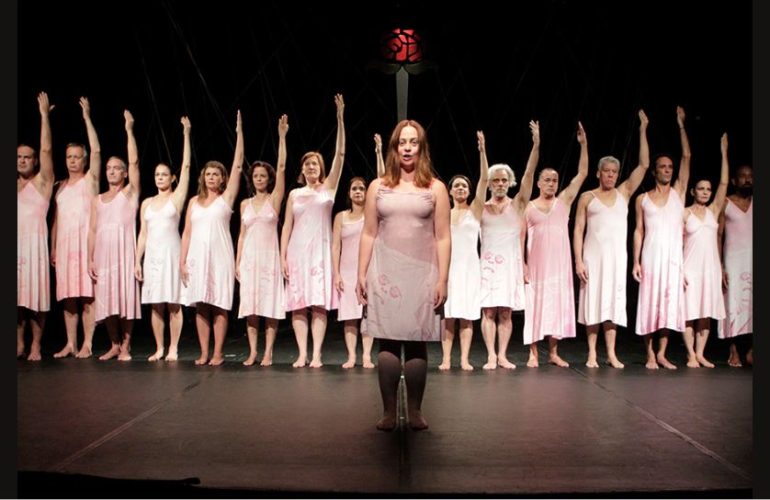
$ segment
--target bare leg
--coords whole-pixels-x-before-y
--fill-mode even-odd
[[[165,325],[164,314],[166,309],[165,304],[161,303],[162,304],[152,304],[151,309],[151,325],[156,345],[156,352],[148,358],[148,361],[154,362],[162,359],[164,352],[164,338]]]
[[[343,327],[344,333],[344,338],[348,354],[348,359],[342,366],[343,369],[348,369],[355,366],[356,360],[357,337],[358,333],[357,320],[346,320]]]
[[[467,371],[471,371],[475,368],[469,363],[469,357],[472,338],[473,330],[473,325],[471,321],[464,319],[460,319],[460,335],[461,357],[461,369]]]
[[[215,306],[211,306],[213,318],[214,344],[214,353],[208,365],[217,366],[223,363],[224,361],[223,347],[228,326],[228,311]]]
[[[407,406],[409,425],[414,430],[423,430],[428,428],[428,424],[421,412],[421,405],[425,389],[427,373],[427,346],[426,342],[404,342],[405,353],[404,374],[407,391]]]
[[[488,357],[487,363],[483,365],[483,370],[491,370],[497,368],[497,357],[495,347],[497,308],[482,308],[482,319],[481,326],[482,334],[487,351]]]
[[[170,335],[170,340],[169,351],[165,358],[166,361],[176,361],[178,358],[178,346],[183,326],[183,311],[180,304],[173,304],[169,303],[167,307],[169,311]]]
[[[258,354],[258,317],[255,315],[250,315],[246,317],[246,327],[249,346],[249,356],[242,364],[246,366],[252,366],[256,361]]]
[[[118,356],[121,352],[120,331],[120,320],[117,315],[113,315],[105,318],[104,322],[110,339],[111,345],[110,349],[99,358],[99,360],[104,361],[112,359]]]
[[[497,362],[498,366],[507,369],[515,369],[516,365],[511,362],[507,359],[507,349],[512,333],[512,326],[511,309],[500,307],[498,310],[498,325],[497,329],[498,335],[498,343]]]
[[[375,367],[371,357],[372,350],[374,339],[369,334],[362,333],[361,336],[362,339],[363,353],[362,357],[363,367],[367,369],[371,369]]]
[[[42,359],[41,352],[41,342],[45,324],[46,316],[46,312],[32,312],[29,319],[32,333],[32,340],[29,354],[26,359],[29,361],[39,361]]]
[[[82,304],[82,319],[84,335],[84,340],[80,350],[77,356],[79,358],[89,358],[92,354],[92,347],[95,328],[95,313],[94,298],[81,298]]]
[[[26,313],[24,309],[25,308],[17,307],[17,358],[22,358],[25,353],[25,348],[24,337],[26,326]]]
[[[694,331],[694,320],[686,321],[686,327],[683,333],[683,337],[687,351],[688,356],[688,360],[686,366],[692,368],[696,368],[701,367],[699,363],[696,359],[696,354],[694,348],[694,340],[695,336]]]
[[[730,352],[728,360],[728,365],[731,367],[740,367],[742,366],[740,358],[735,340],[733,339],[730,344]]]
[[[74,298],[65,298],[62,302],[65,327],[67,340],[65,345],[61,350],[54,354],[54,358],[61,358],[76,354],[77,336],[78,323],[79,319],[78,312],[78,299]]]
[[[568,363],[558,355],[558,339],[552,336],[548,336],[549,346],[549,363],[553,364],[560,367],[569,367]]]
[[[212,312],[210,306],[199,301],[196,305],[196,327],[201,353],[200,357],[195,362],[196,365],[205,365],[208,361],[210,332],[211,328],[211,316]]]
[[[537,348],[538,342],[536,341],[531,343],[529,349],[529,356],[528,358],[527,367],[539,367],[539,362],[538,357],[539,357]]]
[[[307,363],[307,340],[308,328],[307,309],[305,308],[292,311],[292,326],[295,334],[295,338],[298,346],[298,355],[297,359],[292,366],[296,368],[299,367],[304,367]]]
[[[456,321],[454,318],[446,318],[445,321],[444,335],[441,341],[442,347],[442,361],[438,366],[438,370],[449,370],[451,366],[451,354],[454,338],[454,328]]]
[[[704,353],[709,334],[710,321],[709,318],[699,318],[695,326],[696,330],[695,335],[696,335],[695,342],[696,359],[699,364],[707,368],[714,368],[714,364],[705,358]]]
[[[311,363],[308,365],[312,368],[317,368],[323,366],[322,359],[322,347],[327,326],[327,311],[321,307],[313,306],[311,309],[311,327],[313,343],[313,353]]]
[[[645,366],[648,369],[659,369],[659,366],[657,362],[653,347],[653,339],[654,333],[644,335],[644,343],[646,352],[647,360]]]
[[[122,338],[120,348],[120,352],[118,356],[118,361],[130,361],[132,358],[130,353],[131,349],[132,328],[134,320],[121,318],[119,322],[122,334]]]
[[[677,369],[677,367],[666,358],[666,351],[668,343],[669,337],[669,331],[665,329],[660,330],[659,349],[656,358],[658,363],[662,366],[667,369]]]
[[[599,324],[592,325],[586,325],[586,329],[588,349],[588,356],[585,365],[590,368],[598,368],[599,366],[597,360],[597,352],[596,347],[598,338]]]
[[[753,347],[754,346],[750,347],[748,351],[747,350],[746,359],[747,363],[749,366],[753,366]]]
[[[271,318],[265,318],[265,328],[266,334],[265,348],[262,360],[260,363],[261,366],[271,366],[273,357],[273,348],[276,337],[278,324],[278,320]]]
[[[379,343],[378,364],[378,377],[380,390],[383,403],[383,416],[376,424],[377,429],[385,431],[391,431],[396,427],[397,395],[398,386],[401,374],[401,361],[400,356],[401,342],[380,339]]]
[[[620,362],[616,355],[615,344],[616,346],[616,325],[610,321],[606,321],[603,325],[604,334],[605,338],[606,350],[608,357],[608,361],[613,368],[620,369],[624,369],[624,364]]]

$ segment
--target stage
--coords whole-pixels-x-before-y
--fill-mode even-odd
[[[622,330],[617,352],[626,369],[585,368],[585,335],[560,343],[560,353],[572,366],[560,368],[546,364],[547,353],[541,349],[541,368],[528,368],[520,334],[521,316],[513,316],[517,328],[508,351],[517,370],[482,371],[486,356],[478,324],[474,333],[471,361],[477,369],[470,373],[459,370],[459,341],[454,346],[452,371],[439,372],[440,344],[430,344],[428,380],[423,409],[431,428],[417,433],[405,425],[390,433],[377,431],[374,425],[382,412],[375,370],[340,368],[346,356],[340,328],[331,320],[325,344],[323,369],[292,369],[296,348],[291,330],[280,331],[272,367],[242,367],[248,344],[241,323],[234,326],[225,343],[226,363],[221,367],[193,366],[199,352],[194,331],[185,326],[178,363],[146,362],[154,347],[148,331],[137,332],[130,362],[67,359],[55,360],[50,356],[63,340],[63,332],[47,332],[42,363],[17,361],[19,497],[164,496],[201,497],[417,495],[607,497],[750,497],[752,492],[752,369],[726,366],[727,344],[712,335],[708,352],[717,368],[686,369],[681,335],[673,334],[669,353],[679,370],[645,370],[641,338]],[[100,327],[96,332],[95,355],[106,350],[106,334]],[[600,362],[605,361],[603,339],[599,339]],[[259,334],[260,358],[265,338]]]

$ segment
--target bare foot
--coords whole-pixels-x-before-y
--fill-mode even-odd
[[[129,354],[131,353],[121,351],[117,357],[118,361],[130,361],[132,358],[133,357]]]
[[[265,355],[261,361],[260,364],[260,366],[265,367],[272,366],[272,356],[269,356]]]
[[[449,370],[451,366],[451,362],[448,360],[444,359],[441,364],[438,365],[438,369],[443,371],[448,370]]]
[[[356,359],[354,358],[348,358],[348,360],[344,363],[341,365],[343,369],[349,369],[354,367]],[[311,365],[312,367],[312,362]]]
[[[41,361],[42,357],[41,356],[40,348],[38,347],[36,348],[33,346],[30,351],[29,355],[26,357],[27,361]]]
[[[420,411],[410,412],[408,417],[409,425],[412,430],[418,431],[428,429],[428,423],[422,415]]]
[[[618,369],[622,369],[624,368],[624,364],[619,361],[616,357],[610,357],[608,361],[609,364],[614,368]]]
[[[160,348],[160,349],[156,351],[153,355],[148,358],[148,361],[153,362],[157,361],[162,359],[164,354],[164,348]]]
[[[24,357],[25,352],[25,348],[23,344],[18,344],[17,342],[17,359],[20,359]]]
[[[750,349],[746,355],[746,359],[747,363],[749,366],[753,366],[753,349]]]
[[[117,345],[112,345],[112,346],[109,351],[108,351],[101,356],[100,355],[99,360],[104,361],[112,359],[116,357],[120,354],[120,347]]]
[[[176,350],[170,350],[168,354],[166,355],[165,360],[165,361],[170,362],[179,360],[178,359],[178,354]]]
[[[205,365],[208,363],[208,359],[207,355],[201,355],[201,357],[195,360],[194,364],[199,366],[201,365]]]
[[[550,355],[549,358],[549,363],[561,367],[565,367],[563,368],[569,367],[569,363],[568,363],[559,356],[557,355]]]
[[[465,371],[473,371],[474,369],[474,367],[467,361],[461,361],[461,369]]]
[[[497,360],[497,365],[505,369],[512,370],[516,368],[516,365],[507,360],[506,356],[502,356],[498,355]]]
[[[699,368],[700,364],[695,357],[690,358],[689,356],[686,365],[689,368]]]
[[[81,347],[80,351],[76,354],[76,358],[81,359],[86,359],[91,357],[92,355],[92,347],[91,345],[83,344]]]
[[[586,367],[593,368],[598,368],[599,364],[597,362],[596,357],[589,357],[585,364]]]
[[[740,356],[731,354],[727,362],[730,367],[742,367],[741,361],[740,360]]]
[[[713,368],[716,366],[704,357],[700,356],[696,358],[699,364],[704,367],[709,368]]]
[[[391,431],[395,429],[396,425],[396,421],[394,416],[385,415],[377,422],[376,427],[377,429],[383,431]]]
[[[372,359],[364,358],[363,363],[363,368],[368,369],[370,369],[375,368],[375,364],[370,360]]]
[[[291,365],[295,368],[303,367],[306,366],[307,362],[306,358],[302,357],[300,357]]]
[[[539,363],[538,358],[533,356],[530,353],[530,355],[527,362],[527,367],[532,367],[536,368],[539,367]]]
[[[495,355],[488,355],[488,359],[487,363],[483,365],[483,369],[486,370],[492,370],[496,369],[497,365],[497,356]]]
[[[257,357],[257,353],[255,352],[251,352],[249,356],[243,363],[244,366],[251,366],[255,364]]]
[[[646,361],[645,367],[648,369],[656,370],[660,368],[655,358],[648,358],[647,363]]]
[[[658,355],[656,359],[659,365],[660,365],[667,369],[673,370],[677,369],[676,365],[675,365],[668,360],[665,356],[659,355]]]
[[[63,349],[58,352],[54,354],[54,358],[62,358],[70,356],[75,354],[75,346],[68,344],[63,348]]]
[[[320,359],[313,359],[309,365],[310,368],[319,368],[323,366],[323,364]]]
[[[208,361],[208,365],[213,366],[218,366],[224,363],[224,357],[222,356],[213,356],[209,362]]]

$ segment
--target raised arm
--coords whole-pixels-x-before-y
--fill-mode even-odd
[[[641,253],[644,236],[644,230],[643,213],[641,203],[644,194],[637,196],[635,203],[635,228],[633,238],[633,266],[632,275],[637,282],[641,282],[642,274],[643,271],[641,265]]]
[[[240,227],[239,234],[237,242],[237,248],[235,262],[235,278],[240,282],[241,278],[240,273],[240,264],[242,256],[243,250],[244,237],[246,229],[243,219],[244,213],[246,208],[251,201],[247,198],[241,202],[240,209]]]
[[[364,224],[360,239],[358,261],[358,278],[356,288],[356,292],[359,303],[363,305],[368,303],[366,277],[372,254],[374,242],[378,232],[378,221],[376,205],[376,200],[377,192],[381,180],[378,178],[371,182],[367,191],[364,212]]]
[[[54,171],[52,147],[52,139],[51,128],[49,118],[49,112],[55,107],[50,105],[48,97],[45,92],[41,92],[38,96],[39,111],[41,118],[41,132],[39,158],[39,163],[40,167],[38,175],[34,177],[33,182],[36,182],[36,186],[46,199],[50,199],[53,190],[54,176]]]
[[[485,137],[483,131],[477,131],[478,147],[480,158],[480,174],[478,183],[476,187],[476,191],[474,199],[471,205],[471,209],[473,214],[477,220],[481,219],[485,201],[488,182],[488,163],[485,144]]]
[[[227,186],[222,196],[229,207],[232,207],[237,196],[242,175],[242,167],[244,159],[244,142],[242,126],[242,119],[240,110],[238,110],[236,124],[236,143],[233,162],[231,169]]]
[[[438,265],[438,278],[435,290],[433,307],[437,308],[441,306],[447,298],[448,282],[448,277],[451,253],[450,208],[449,196],[445,185],[441,182],[433,182],[432,189],[435,198],[434,223],[434,233],[436,240],[436,246]]]
[[[179,180],[178,184],[172,195],[172,201],[178,213],[181,214],[188,194],[191,162],[191,122],[187,116],[183,116],[180,121],[183,127],[184,144],[183,149],[183,155]]]
[[[674,187],[682,200],[685,200],[687,186],[689,181],[690,171],[691,152],[688,137],[685,128],[685,114],[684,110],[681,106],[677,106],[677,121],[679,128],[682,153],[680,164],[678,177],[675,183]]]
[[[280,257],[282,273],[285,279],[289,279],[289,273],[287,259],[287,250],[293,227],[293,197],[291,191],[288,197],[285,214],[284,222],[281,235]]]
[[[140,211],[140,229],[137,241],[135,255],[135,277],[139,282],[143,281],[142,257],[143,257],[146,247],[147,230],[145,218],[145,214],[146,208],[151,201],[152,198],[147,198],[142,203]]]
[[[90,104],[88,98],[82,96],[79,101],[82,111],[82,115],[86,126],[89,143],[90,153],[89,170],[87,174],[90,176],[93,195],[97,195],[99,191],[101,156],[101,151],[97,133],[91,119],[90,112]]]
[[[718,222],[718,229],[717,234],[718,250],[720,261],[722,265],[722,288],[723,292],[727,293],[728,283],[728,275],[726,269],[724,260],[723,247],[724,241],[725,219],[724,209],[719,213]]]
[[[126,188],[126,193],[129,198],[139,199],[141,189],[138,150],[137,144],[133,130],[134,122],[134,117],[128,110],[124,110],[125,126],[127,137],[128,161],[128,185]]]
[[[709,207],[713,211],[714,215],[718,217],[724,207],[729,180],[728,144],[728,140],[727,133],[724,133],[721,138],[721,153],[722,159],[721,166],[720,181],[713,200]]]
[[[374,135],[375,148],[376,160],[376,169],[377,177],[382,177],[385,173],[385,165],[382,152],[382,141],[381,137],[377,132]]]
[[[577,139],[580,145],[580,154],[577,173],[566,188],[558,195],[559,199],[568,207],[572,204],[588,174],[588,161],[589,163],[587,140],[586,134],[581,122],[578,123]]]
[[[649,167],[650,163],[649,147],[647,137],[647,129],[649,122],[648,118],[644,111],[640,109],[638,115],[640,120],[639,135],[640,148],[639,151],[639,161],[637,167],[632,171],[627,180],[622,183],[618,189],[625,197],[629,201],[631,197],[641,184]]]
[[[285,114],[279,118],[278,130],[279,140],[275,185],[271,195],[271,199],[275,212],[279,215],[285,192],[285,177],[287,150],[286,147],[286,136],[289,128],[287,115]]]
[[[335,152],[330,171],[328,176],[324,182],[325,188],[336,194],[339,181],[344,160],[346,139],[345,140],[344,111],[344,102],[342,94],[336,94],[335,99],[337,122],[337,131]]]
[[[189,281],[189,274],[186,262],[187,256],[189,251],[191,235],[191,215],[193,204],[197,200],[197,196],[194,196],[188,203],[185,219],[185,223],[181,239],[180,262],[179,261],[180,276],[184,285],[187,286]]]
[[[334,217],[332,240],[332,253],[333,273],[332,282],[333,286],[337,291],[342,292],[344,291],[344,286],[340,272],[341,244],[341,235],[342,221],[344,212],[340,212]]]
[[[587,271],[584,264],[583,257],[584,235],[586,219],[587,206],[593,196],[590,192],[585,192],[579,198],[575,216],[575,223],[573,233],[573,245],[575,265],[575,271],[578,277],[583,283],[587,283],[588,279]]]
[[[524,173],[521,179],[521,183],[520,188],[513,201],[514,206],[520,214],[524,210],[531,197],[534,180],[534,173],[539,160],[540,133],[539,126],[539,121],[530,120],[529,126],[532,136],[533,145],[528,159]]]
[[[94,258],[97,221],[98,216],[95,204],[99,202],[99,198],[97,194],[92,200],[90,204],[90,208],[89,230],[87,240],[87,251],[88,273],[93,281],[97,281],[97,276]]]

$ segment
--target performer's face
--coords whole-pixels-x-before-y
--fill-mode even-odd
[[[558,174],[555,170],[547,169],[541,172],[537,185],[540,190],[541,195],[547,198],[555,196],[558,186]]]
[[[252,179],[256,192],[265,192],[267,189],[269,181],[269,173],[265,167],[258,166],[253,169],[252,175]]]
[[[460,178],[456,178],[451,187],[450,193],[455,203],[462,202],[466,201],[469,196],[469,188],[468,184],[464,179]]]
[[[753,169],[748,166],[743,166],[738,169],[733,180],[734,185],[738,191],[745,195],[751,195],[753,191]]]
[[[506,197],[510,184],[507,172],[501,169],[497,169],[493,174],[489,180],[489,184],[493,197],[500,199]]]
[[[614,188],[617,182],[619,170],[619,166],[613,162],[604,162],[597,172],[601,187],[608,189]]]
[[[397,151],[401,167],[410,170],[415,168],[420,149],[418,133],[415,127],[408,125],[401,130],[398,142]]]
[[[124,182],[127,176],[126,166],[121,161],[116,158],[111,158],[106,165],[106,177],[109,185],[122,185]]]
[[[173,176],[170,169],[167,165],[163,164],[159,164],[155,169],[154,178],[156,187],[160,190],[166,190],[170,188],[173,180]]]
[[[359,205],[363,205],[365,200],[366,188],[365,184],[361,181],[355,180],[351,186],[349,192],[349,196],[353,204]]]
[[[17,149],[17,172],[23,177],[28,177],[32,175],[37,162],[34,150],[28,146],[19,146]]]
[[[672,160],[669,158],[664,156],[657,159],[655,165],[655,169],[653,173],[654,177],[659,184],[665,185],[670,184],[673,174],[674,169]]]
[[[67,147],[66,154],[66,160],[67,168],[69,172],[81,172],[85,170],[85,151],[81,147],[77,146]]]
[[[302,172],[305,178],[308,183],[313,184],[317,182],[320,178],[321,172],[321,168],[319,160],[317,156],[312,155],[307,158],[303,164],[302,168]]]
[[[694,201],[698,204],[704,205],[708,203],[711,198],[712,193],[712,189],[711,182],[707,180],[700,180],[691,191],[692,196],[694,197]]]

